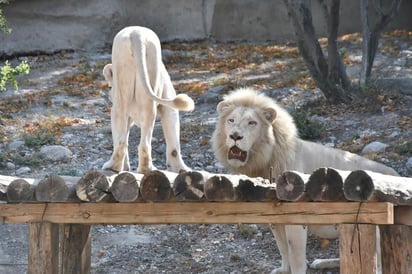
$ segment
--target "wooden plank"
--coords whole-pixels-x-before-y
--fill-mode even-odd
[[[91,225],[73,224],[64,224],[60,226],[61,231],[60,236],[60,247],[61,269],[59,273],[64,274],[69,274],[73,273],[84,274],[91,272]]]
[[[4,217],[5,223],[22,223],[46,221],[56,223],[101,224],[210,224],[250,223],[257,224],[263,223],[286,224],[324,224],[347,223],[360,223],[393,224],[393,205],[389,203],[362,203],[350,202],[318,203],[314,202],[308,203],[281,203],[259,202],[166,202],[164,203],[56,203],[42,204],[0,204],[0,217]]]
[[[382,253],[382,273],[389,274],[412,273],[412,227],[403,225],[381,225],[380,229]]]
[[[29,223],[29,246],[28,269],[28,274],[36,274],[40,273],[45,274],[53,274],[58,273],[59,267],[59,225],[47,222],[43,222],[39,223]]]
[[[376,225],[364,224],[343,224],[339,226],[340,230],[339,244],[340,250],[340,274],[363,274],[367,273],[370,274],[377,273],[378,254],[377,253]]]

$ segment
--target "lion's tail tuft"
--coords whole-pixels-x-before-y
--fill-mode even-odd
[[[175,107],[180,110],[185,111],[193,111],[195,107],[194,101],[188,95],[184,94],[179,94],[174,98],[173,102]]]

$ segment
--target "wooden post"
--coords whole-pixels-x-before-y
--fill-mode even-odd
[[[74,273],[83,274],[90,273],[91,269],[91,225],[71,224],[61,224],[60,227],[60,242],[61,274],[69,274]]]
[[[39,223],[29,223],[29,247],[28,270],[28,274],[36,274],[40,273],[45,274],[54,274],[59,273],[59,225],[57,224],[46,222]]]
[[[389,274],[408,273],[412,273],[412,227],[404,225],[379,225],[381,238],[382,256],[382,273]]]
[[[378,260],[376,234],[376,225],[364,224],[340,224],[340,231],[339,245],[340,251],[340,274],[372,274],[377,273],[377,266]]]

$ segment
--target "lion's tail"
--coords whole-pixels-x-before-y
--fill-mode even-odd
[[[139,77],[143,84],[146,92],[156,103],[164,105],[173,108],[184,111],[192,111],[194,108],[194,102],[188,95],[184,94],[177,94],[174,98],[168,99],[161,98],[156,95],[153,90],[151,86],[147,69],[146,50],[146,45],[145,41],[135,41],[134,45],[140,45],[140,49],[137,50],[137,54],[140,55],[135,57],[137,60],[137,65],[140,66],[140,71],[143,73],[136,73],[139,74],[135,77]],[[155,69],[156,73],[155,85],[154,89],[157,91],[163,83],[161,83],[162,80],[161,75],[162,65],[162,61],[161,56],[160,41],[158,42],[159,48],[155,50],[156,54],[155,59],[156,59],[155,63],[156,65]],[[132,35],[131,39],[142,39]]]

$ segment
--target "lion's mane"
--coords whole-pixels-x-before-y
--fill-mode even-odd
[[[297,129],[293,120],[289,113],[278,105],[274,100],[262,93],[259,93],[252,89],[245,88],[236,90],[223,98],[220,108],[223,109],[222,104],[225,110],[219,111],[216,127],[211,140],[215,156],[226,168],[233,172],[255,177],[269,177],[271,168],[274,176],[279,176],[295,158],[295,153],[297,137]],[[266,130],[260,134],[258,140],[253,144],[252,148],[249,152],[249,158],[247,163],[243,166],[236,168],[229,165],[227,158],[229,148],[226,144],[225,124],[227,117],[231,112],[235,111],[238,107],[248,107],[253,109],[264,124]],[[264,118],[265,114],[268,110],[274,110],[275,116],[269,121]],[[269,150],[264,148],[261,144],[271,142]]]

